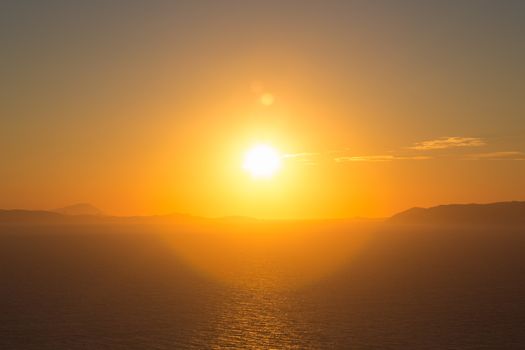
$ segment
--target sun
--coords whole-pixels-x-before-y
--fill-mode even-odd
[[[265,144],[258,144],[248,150],[245,154],[242,168],[253,176],[252,177],[259,179],[268,179],[273,177],[278,172],[282,165],[280,153],[274,148]]]

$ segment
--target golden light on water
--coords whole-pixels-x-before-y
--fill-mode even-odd
[[[290,290],[314,284],[333,274],[352,263],[362,250],[366,248],[376,227],[375,225],[350,224],[341,225],[341,221],[281,221],[251,220],[230,218],[217,221],[211,225],[205,224],[188,227],[190,234],[173,235],[169,227],[159,228],[175,255],[189,267],[203,276],[219,283],[263,295],[282,290]]]
[[[267,179],[273,177],[278,172],[282,165],[280,153],[273,147],[265,144],[258,144],[250,149],[246,152],[242,166],[244,170],[251,174],[253,178],[262,179]]]

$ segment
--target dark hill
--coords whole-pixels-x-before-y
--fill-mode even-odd
[[[78,203],[61,208],[55,209],[51,211],[54,212],[65,215],[89,215],[98,216],[105,215],[102,211],[92,205],[88,203]]]
[[[18,210],[0,210],[0,223],[18,223],[37,224],[41,224],[60,223],[64,221],[64,216],[60,214],[52,212],[46,211],[19,210]]]
[[[388,219],[387,222],[398,224],[418,224],[441,225],[456,225],[479,226],[520,226],[525,225],[525,202],[513,201],[515,202],[503,202],[487,204],[460,204],[444,205],[428,208],[413,208],[397,214]]]
[[[0,224],[29,224],[33,225],[48,224],[58,225],[61,224],[150,224],[164,224],[185,225],[191,223],[198,223],[206,220],[200,218],[196,218],[182,214],[175,214],[151,216],[137,216],[127,217],[107,216],[100,214],[95,214],[92,210],[90,214],[80,214],[81,211],[77,211],[65,210],[69,214],[52,211],[26,210],[17,209],[11,210],[4,210],[0,209]]]

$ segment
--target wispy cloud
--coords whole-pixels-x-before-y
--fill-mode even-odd
[[[284,153],[283,158],[308,158],[319,155],[321,153],[315,152],[303,152],[299,153],[285,154]]]
[[[397,151],[392,151],[385,154],[367,155],[358,155],[352,154],[351,150],[347,148],[339,150],[335,150],[324,152],[305,152],[286,154],[283,157],[297,162],[309,164],[316,164],[321,162],[332,161],[338,163],[361,162],[381,162],[404,161],[418,161],[434,159],[452,159],[475,160],[506,160],[525,161],[525,152],[517,151],[496,151],[481,153],[473,153],[467,154],[463,152],[446,153],[440,152],[430,154],[425,151],[432,150],[442,150],[454,148],[472,148],[476,147],[487,146],[487,142],[484,139],[476,137],[456,137],[443,137],[435,139],[418,142],[411,146]],[[407,151],[408,148],[413,151]]]
[[[432,159],[432,157],[426,156],[406,156],[384,155],[374,155],[370,156],[347,156],[337,157],[333,160],[338,163],[347,162],[386,162],[398,160],[425,160]]]
[[[317,152],[302,152],[298,153],[285,154],[282,156],[285,160],[286,159],[304,164],[308,164],[312,165],[317,164],[319,159],[321,155],[321,153]]]
[[[498,151],[494,152],[482,153],[472,154],[466,155],[466,159],[473,160],[510,160],[525,161],[525,153],[518,151]]]
[[[416,143],[412,146],[407,148],[418,150],[433,150],[453,148],[464,147],[478,147],[487,145],[483,139],[475,137],[456,137],[443,137],[431,140],[428,140]]]

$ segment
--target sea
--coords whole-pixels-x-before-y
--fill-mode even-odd
[[[483,228],[390,227],[383,225],[312,225],[256,227],[251,223],[218,227],[192,228],[169,225],[6,225],[0,226],[0,350],[207,349],[525,349],[525,233],[523,229]]]

